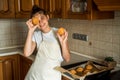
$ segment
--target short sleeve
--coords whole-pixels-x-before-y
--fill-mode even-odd
[[[56,31],[59,29],[54,27],[52,28],[55,32]]]
[[[42,40],[41,35],[41,31],[35,31],[32,37],[32,41],[36,43],[37,44],[37,48],[38,48]]]

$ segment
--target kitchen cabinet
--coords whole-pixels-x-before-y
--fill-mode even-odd
[[[39,0],[15,0],[15,7],[16,11],[15,9],[16,13],[15,14],[16,18],[30,18],[30,16],[31,10],[33,5],[39,5]]]
[[[51,18],[55,18],[70,19],[82,19],[87,20],[102,19],[110,19],[114,18],[114,11],[100,11],[97,7],[93,0],[41,0],[39,4],[41,5],[39,6],[49,12]]]
[[[12,55],[8,56],[0,56],[0,80],[19,80],[19,62],[18,58],[19,60],[19,55]]]
[[[94,0],[95,3],[100,11],[116,11],[120,10],[120,0]]]
[[[15,18],[15,11],[14,4],[14,0],[0,0],[0,18]]]
[[[109,19],[114,18],[114,12],[112,11],[100,11],[98,10],[96,5],[93,0],[64,0],[63,3],[64,8],[63,15],[64,13],[63,17],[65,18],[74,19],[83,19],[87,20],[102,19]]]
[[[39,7],[47,11],[51,19],[52,17],[52,0],[40,0],[39,3]]]
[[[52,5],[53,3],[52,8],[52,12],[53,16],[51,17],[56,18],[63,18],[63,15],[64,11],[63,13],[64,9],[64,4],[63,6],[64,0],[52,0]]]
[[[103,19],[113,19],[114,17],[114,11],[104,11],[104,10],[102,11],[99,7],[99,3],[101,6],[100,0],[0,0],[0,18],[30,18],[30,16],[31,10],[33,5],[37,5],[42,8],[46,10],[46,12],[47,10],[50,16],[50,18],[54,18],[71,19],[81,19],[86,20]],[[107,6],[107,8],[109,7],[111,6]],[[117,9],[120,7],[118,6],[117,6],[118,8]],[[113,0],[109,0],[111,1]]]
[[[25,77],[32,63],[32,60],[29,59],[25,57],[20,55],[20,80],[24,80]]]
[[[52,18],[62,18],[62,11],[63,3],[62,5],[63,0],[40,0],[39,2],[39,6],[43,9],[45,9],[48,13],[51,19]]]
[[[30,18],[30,16],[31,10],[33,5],[38,5],[39,7],[39,0],[0,0],[0,18]]]
[[[62,0],[15,0],[15,2],[16,6],[15,4],[16,10],[16,18],[27,18],[25,17],[29,18],[32,6],[34,5],[38,5],[40,8],[45,9],[48,13],[51,19],[52,18],[61,18],[62,14],[62,10],[61,12],[62,8],[61,9],[62,5]],[[25,5],[28,4],[30,5]]]

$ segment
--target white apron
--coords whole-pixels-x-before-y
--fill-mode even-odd
[[[61,55],[62,54],[58,54],[58,50],[60,50],[60,47],[58,42],[56,38],[56,41],[48,41],[42,40],[42,41],[39,47],[38,52],[36,56],[36,58],[29,71],[28,70],[28,74],[26,76],[25,80],[61,80],[61,74],[60,72],[53,69],[55,66],[60,66],[63,59]]]

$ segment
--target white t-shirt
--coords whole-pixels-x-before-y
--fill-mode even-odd
[[[57,39],[54,37],[56,37],[52,31],[56,32],[55,31],[59,29],[52,27],[50,31],[48,33],[44,33],[39,30],[36,30],[33,35],[32,40],[32,41],[36,42],[37,46],[37,50],[39,48],[40,44],[42,41],[43,40],[47,40],[45,41],[49,40],[53,40],[52,41]]]

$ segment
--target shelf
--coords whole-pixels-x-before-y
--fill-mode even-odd
[[[120,10],[120,0],[101,0],[103,1],[99,0],[94,0],[95,3],[100,11],[115,11]]]

